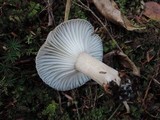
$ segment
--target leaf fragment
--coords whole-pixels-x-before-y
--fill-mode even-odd
[[[160,4],[159,4],[156,2],[150,1],[145,3],[145,8],[143,14],[144,15],[149,18],[153,20],[160,21]]]
[[[109,64],[113,64],[113,61],[111,59],[114,57],[118,57],[119,63],[123,65],[123,67],[131,69],[133,74],[137,76],[140,76],[140,70],[139,69],[134,63],[127,55],[120,51],[116,50],[112,51],[104,55],[103,59],[104,63]]]
[[[128,30],[133,31],[131,30],[144,29],[144,27],[139,27],[134,25],[128,20],[126,16],[124,16],[118,8],[117,4],[112,0],[93,0],[93,2],[101,14],[107,19],[112,22],[116,24],[118,24],[122,26]]]

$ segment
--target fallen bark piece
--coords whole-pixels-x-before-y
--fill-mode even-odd
[[[117,4],[112,0],[93,0],[93,2],[101,14],[108,20],[116,24],[118,24],[122,26],[128,30],[133,31],[131,30],[144,29],[144,27],[139,27],[132,24],[126,17],[126,16],[123,15],[118,8]]]

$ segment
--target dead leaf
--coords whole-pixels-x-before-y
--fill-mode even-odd
[[[140,76],[140,70],[139,69],[134,63],[127,55],[122,52],[118,52],[117,56],[118,55],[120,59],[120,62],[124,67],[132,69],[133,74],[137,76]]]
[[[112,64],[114,64],[112,60],[111,59],[116,56],[118,57],[119,63],[123,65],[123,67],[131,69],[133,74],[137,76],[140,76],[140,72],[139,68],[135,65],[133,61],[131,61],[131,60],[127,55],[122,52],[118,51],[114,50],[116,51],[112,51],[104,55],[103,60],[103,62],[112,66]]]
[[[152,1],[147,2],[145,4],[145,8],[143,14],[144,15],[151,19],[158,21],[160,21],[160,4],[157,3]]]
[[[114,64],[113,61],[113,57],[116,56],[116,52],[114,51],[112,51],[108,53],[103,56],[103,62],[108,65],[111,66],[115,65]]]
[[[122,14],[118,8],[117,4],[112,0],[93,0],[93,2],[102,15],[104,16],[110,21],[114,23],[118,24],[122,26],[128,30],[144,29],[144,26],[143,28],[141,27],[134,26],[126,17],[127,16],[122,15]]]

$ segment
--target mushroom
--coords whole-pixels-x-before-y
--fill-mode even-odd
[[[73,19],[64,22],[59,25],[52,31],[48,34],[47,39],[40,49],[39,49],[38,53],[36,57],[36,68],[39,75],[42,80],[47,84],[53,88],[57,90],[64,91],[70,90],[78,87],[81,86],[91,79],[92,79],[102,86],[109,83],[113,81],[118,85],[120,85],[120,78],[118,74],[118,71],[112,68],[101,62],[102,61],[103,51],[102,43],[101,39],[98,35],[94,33],[94,29],[92,25],[87,21],[82,19]]]

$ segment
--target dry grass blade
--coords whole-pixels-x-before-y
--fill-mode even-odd
[[[68,100],[73,101],[73,98],[69,95],[65,93],[62,93]]]
[[[160,82],[158,80],[154,79],[153,80],[154,82],[160,85]]]
[[[65,12],[64,21],[68,20],[69,15],[71,6],[71,0],[67,0],[66,5]]]
[[[62,107],[62,103],[61,98],[59,91],[57,91],[59,104],[59,108],[61,113],[63,113]]]
[[[53,2],[53,0],[48,0],[48,4],[47,8],[48,12],[48,26],[52,26],[54,23],[54,18],[52,6]]]
[[[119,104],[119,105],[116,109],[108,119],[108,120],[112,120],[113,117],[118,110],[121,106],[121,104]]]
[[[153,80],[152,78],[149,83],[145,92],[145,93],[142,103],[143,101],[142,105],[145,106],[145,101],[148,95],[149,90],[152,82]]]
[[[127,113],[130,113],[130,108],[127,102],[128,101],[123,101],[123,103],[126,109]]]
[[[146,110],[145,111],[149,116],[158,120],[159,118],[160,120],[160,117],[155,116],[150,113]]]

